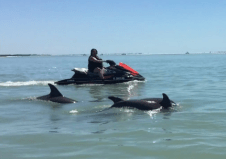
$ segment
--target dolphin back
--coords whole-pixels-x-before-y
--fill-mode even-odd
[[[163,93],[163,98],[148,98],[137,100],[124,100],[120,98],[112,96],[107,97],[112,100],[115,103],[110,107],[122,108],[120,107],[135,108],[140,110],[144,110],[144,111],[148,110],[152,110],[157,109],[161,107],[164,107],[162,108],[166,109],[172,106],[172,102],[167,95]]]
[[[62,97],[58,97],[50,98],[49,100],[53,102],[60,103],[76,103],[77,101],[63,96]]]

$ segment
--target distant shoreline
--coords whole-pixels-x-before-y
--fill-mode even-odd
[[[0,57],[12,57],[25,56],[50,56],[52,55],[42,54],[2,54],[4,55],[0,55]]]
[[[187,55],[191,54],[195,55],[200,54],[226,54],[226,52],[218,52],[202,53],[190,53],[186,52],[185,54],[184,53],[180,54],[169,54],[171,53],[167,54],[168,53],[164,54],[159,54],[143,53],[105,53],[99,55],[101,56],[110,55],[123,56],[134,55]],[[89,54],[71,54],[59,55],[43,54],[3,54],[1,55],[0,53],[0,57],[20,57],[35,56],[89,56]]]

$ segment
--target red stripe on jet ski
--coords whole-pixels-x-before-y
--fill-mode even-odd
[[[134,76],[139,74],[139,73],[127,65],[121,62],[120,61],[119,66],[120,66],[127,70],[131,72],[132,76],[133,74]]]

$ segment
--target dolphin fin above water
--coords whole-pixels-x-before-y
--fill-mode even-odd
[[[55,86],[51,84],[48,84],[50,88],[51,91],[50,94],[43,96],[37,97],[37,99],[49,101],[60,103],[76,103],[77,101],[63,96]]]
[[[111,96],[107,97],[110,99],[115,103],[120,102],[125,100],[122,99],[117,97]]]
[[[168,96],[164,93],[161,95],[163,95],[163,99],[162,100],[159,104],[161,105],[166,109],[170,107],[172,107],[172,103],[174,103],[174,102],[170,100]]]
[[[55,86],[51,84],[48,84],[50,88],[51,91],[50,94],[51,97],[56,97],[63,96]]]

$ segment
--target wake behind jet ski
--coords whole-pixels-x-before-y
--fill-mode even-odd
[[[55,82],[55,83],[59,85],[76,84],[109,84],[120,83],[137,80],[139,81],[143,81],[146,79],[136,71],[127,65],[123,63],[120,62],[119,65],[116,65],[114,61],[110,60],[104,61],[106,62],[111,66],[104,68],[104,79],[101,79],[97,73],[89,72],[88,69],[84,68],[75,68],[71,70],[75,73],[74,74],[70,79],[67,79]]]

